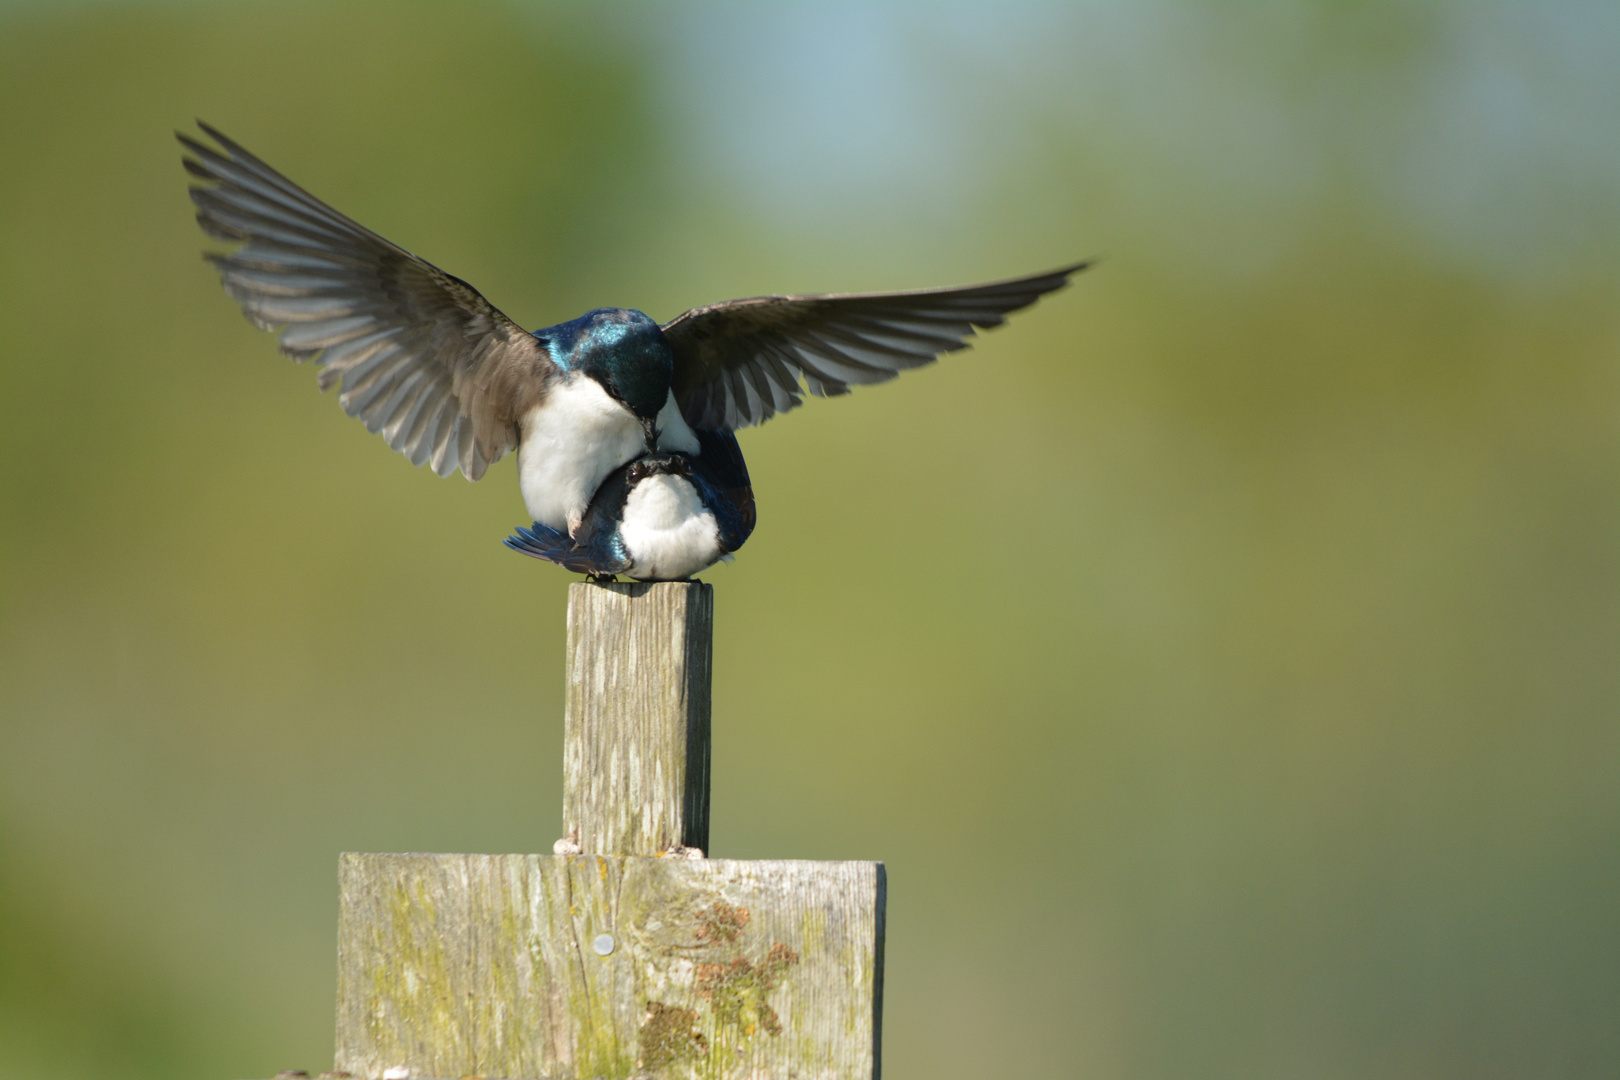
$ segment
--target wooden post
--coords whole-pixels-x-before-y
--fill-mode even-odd
[[[711,589],[700,583],[573,585],[569,599],[564,818],[566,834],[553,855],[345,854],[340,863],[339,971],[336,1070],[366,1080],[490,1078],[705,1080],[878,1080],[886,881],[882,863],[703,859],[708,825]]]
[[[654,856],[683,849],[708,850],[712,628],[712,587],[699,582],[573,584],[568,597],[567,687],[564,746],[564,841],[558,851]]]

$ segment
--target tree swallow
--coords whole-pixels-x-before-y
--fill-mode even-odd
[[[701,453],[648,454],[611,472],[595,493],[578,529],[571,535],[536,522],[532,528],[520,528],[504,542],[515,550],[600,579],[622,574],[641,580],[683,580],[730,556],[747,539],[755,524],[753,499],[744,461],[732,433],[697,431]]]
[[[492,463],[516,448],[520,490],[535,524],[578,542],[594,497],[607,478],[638,458],[649,458],[645,476],[624,478],[625,510],[661,487],[690,486],[701,508],[687,500],[686,518],[715,514],[719,555],[731,551],[716,507],[704,501],[706,433],[729,434],[801,405],[802,395],[839,396],[855,385],[881,382],[967,345],[967,338],[1066,284],[1087,262],[1028,277],[964,287],[882,293],[764,296],[694,308],[662,325],[640,311],[607,307],[532,333],[521,329],[470,286],[328,207],[218,131],[198,121],[215,148],[179,132],[198,220],[209,236],[246,243],[231,253],[206,255],[252,323],[278,334],[282,351],[295,359],[317,361],[321,389],[341,385],[339,404],[416,465],[477,481]],[[616,528],[632,549],[623,529],[641,518],[633,510]]]

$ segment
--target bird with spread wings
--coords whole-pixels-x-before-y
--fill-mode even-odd
[[[968,345],[968,338],[1067,283],[1087,262],[1027,277],[961,287],[878,293],[760,296],[697,307],[662,325],[629,309],[603,309],[533,333],[523,330],[471,286],[334,210],[211,126],[198,123],[213,145],[179,132],[198,220],[208,235],[242,245],[227,253],[208,253],[226,289],[254,324],[277,334],[283,353],[318,364],[321,388],[339,387],[339,405],[414,463],[477,481],[496,460],[518,448],[521,488],[538,523],[566,532],[577,528],[604,477],[646,453],[702,453],[697,431],[724,436],[800,406],[805,393],[835,397],[855,386],[881,382]]]

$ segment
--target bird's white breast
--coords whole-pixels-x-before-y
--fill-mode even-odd
[[[528,511],[536,522],[571,533],[577,528],[594,493],[610,472],[644,453],[645,443],[640,423],[630,411],[612,397],[593,379],[579,374],[553,387],[544,400],[523,418],[518,458],[520,488]],[[670,396],[658,417],[660,449],[697,453],[700,445]]]
[[[677,451],[696,456],[701,452],[701,447],[694,432],[687,423],[676,404],[671,392],[656,419],[657,427],[659,432],[658,449],[665,452]]]
[[[691,482],[680,476],[660,474],[642,481],[631,490],[625,504],[620,534],[633,565],[627,573],[636,579],[669,580],[685,579],[715,563],[723,556],[716,518],[703,504]]]
[[[578,375],[552,388],[546,399],[525,417],[518,455],[520,487],[527,509],[535,521],[552,528],[573,532],[601,481],[616,468],[640,454],[644,447],[643,432],[635,416],[590,378]]]

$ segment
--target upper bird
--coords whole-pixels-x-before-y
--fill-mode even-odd
[[[297,360],[316,359],[323,390],[341,383],[340,405],[417,465],[429,462],[440,477],[459,469],[471,481],[516,446],[522,495],[536,523],[574,535],[604,478],[642,455],[702,455],[698,432],[729,433],[799,406],[805,391],[821,397],[846,393],[852,385],[881,382],[967,345],[967,338],[1066,284],[1087,262],[1028,277],[964,287],[882,293],[768,296],[734,300],[693,309],[662,325],[638,310],[605,307],[532,333],[524,331],[470,286],[327,206],[221,133],[198,121],[214,147],[179,132],[199,223],[211,237],[247,243],[230,254],[209,253],[225,287],[256,326],[279,333],[281,350]]]

